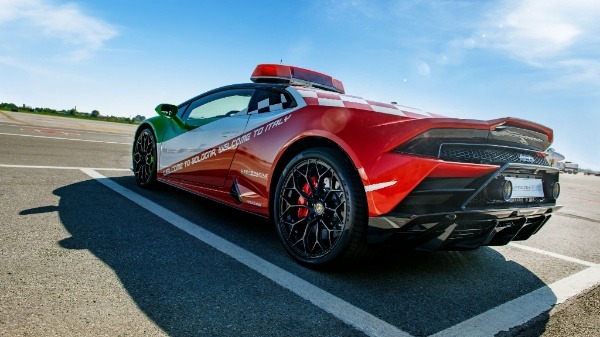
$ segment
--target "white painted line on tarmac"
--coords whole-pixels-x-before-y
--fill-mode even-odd
[[[370,336],[385,336],[410,337],[411,335],[351,304],[300,278],[240,247],[187,220],[179,215],[120,185],[92,169],[80,169],[85,173],[97,181],[125,197],[171,224],[212,247],[231,257],[306,300],[348,324]]]
[[[115,171],[129,171],[129,169],[115,168],[92,168],[1,164],[0,167],[72,170],[79,170],[178,228],[238,261],[343,321],[370,336],[390,336],[411,337],[411,335],[286,271],[240,247],[208,231],[161,206],[129,190],[97,172],[98,170]],[[600,285],[600,265],[555,253],[510,242],[511,246],[590,267],[582,271],[503,304],[437,333],[430,337],[469,336],[490,336],[523,324],[551,309],[557,305],[594,287]]]
[[[36,138],[48,139],[61,140],[77,141],[84,142],[98,143],[111,144],[128,145],[132,145],[132,143],[126,143],[107,141],[94,140],[84,139],[69,138],[61,137],[46,136],[34,135],[14,134],[10,133],[0,133],[0,135],[11,136],[25,137]]]
[[[0,164],[0,167],[9,168],[14,168],[37,169],[45,169],[68,170],[79,170],[88,169],[98,171],[131,171],[130,169],[120,168],[95,168],[73,167],[50,166],[27,165],[20,165],[4,164]]]
[[[599,266],[598,264],[586,261],[571,257],[539,249],[519,244],[513,243],[512,242],[507,245],[517,248],[533,252],[544,255],[549,256],[567,261],[579,264],[590,267],[595,267]]]
[[[135,128],[132,129],[130,135],[124,133],[105,131],[106,132],[96,131],[90,131],[77,129],[73,129],[57,127],[54,128],[50,127],[42,127],[34,125],[13,124],[0,122],[0,126],[19,127],[23,131],[36,129],[43,130],[63,130],[67,132],[74,132],[88,134],[112,135],[125,138],[129,138],[133,139],[133,133],[135,130]]]
[[[493,336],[502,331],[507,331],[511,328],[525,323],[570,298],[578,295],[595,286],[600,284],[600,267],[591,267],[556,282],[498,306],[483,313],[433,335],[430,337]]]

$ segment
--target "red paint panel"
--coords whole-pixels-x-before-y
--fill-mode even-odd
[[[376,184],[396,181],[394,185],[376,190],[368,193],[370,195],[369,214],[371,216],[381,215],[389,212],[394,208],[422,181],[426,178],[440,178],[445,177],[468,178],[474,178],[482,176],[498,169],[498,166],[446,162],[438,159],[421,157],[392,153],[380,155],[377,159],[365,166],[365,171],[369,179],[369,184]]]
[[[324,98],[328,99],[341,100],[341,98],[339,94],[332,93],[320,91],[318,91],[317,94],[318,98]]]
[[[318,107],[319,103],[318,98],[308,97],[303,97],[303,98],[307,105],[317,105]]]

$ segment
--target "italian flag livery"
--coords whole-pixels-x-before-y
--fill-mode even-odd
[[[556,202],[560,189],[557,170],[548,165],[544,152],[552,142],[553,130],[535,123],[513,118],[484,121],[449,118],[396,104],[381,103],[346,94],[341,82],[327,75],[301,68],[281,65],[259,65],[252,75],[253,83],[230,85],[207,92],[178,105],[160,104],[155,111],[160,115],[143,121],[136,133],[132,153],[132,167],[139,185],[148,188],[160,182],[272,219],[287,251],[297,260],[310,266],[355,261],[381,245],[395,244],[405,247],[435,250],[474,249],[482,245],[506,244],[512,240],[524,240],[539,230],[559,207]]]

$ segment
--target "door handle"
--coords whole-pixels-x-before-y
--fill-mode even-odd
[[[241,134],[237,131],[225,131],[221,133],[221,137],[233,137],[239,134]]]

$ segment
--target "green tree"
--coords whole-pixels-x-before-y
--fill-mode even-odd
[[[100,116],[100,112],[98,110],[94,110],[91,112],[91,116],[95,118],[96,118]]]

